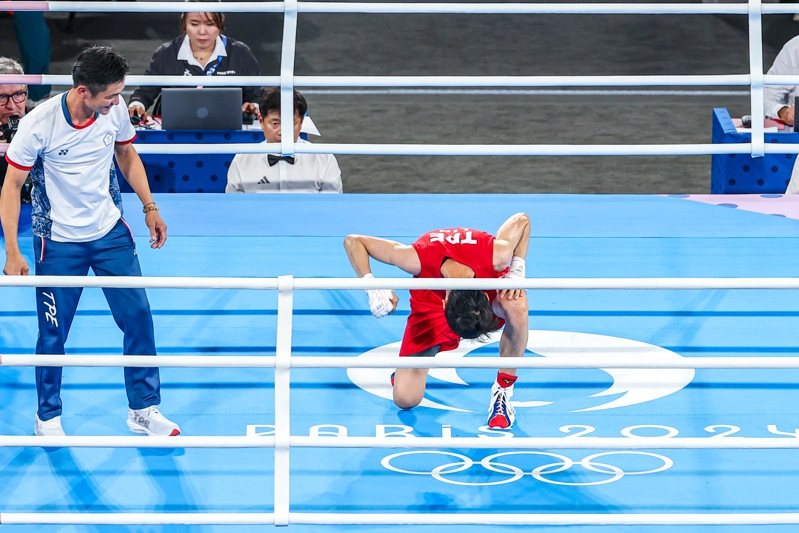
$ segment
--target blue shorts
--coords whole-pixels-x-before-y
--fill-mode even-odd
[[[91,270],[98,276],[142,276],[133,238],[128,225],[121,219],[109,233],[97,240],[86,242],[57,242],[47,238],[34,236],[35,268],[36,275],[84,276]],[[64,354],[66,341],[82,291],[82,287],[36,287],[36,295],[39,333],[36,349],[37,354]],[[107,289],[103,291],[115,321],[124,334],[123,353],[127,355],[155,355],[154,328],[148,300],[144,289]],[[125,368],[124,372],[129,408],[139,409],[160,404],[160,381],[158,368]],[[36,383],[39,402],[38,415],[42,421],[61,415],[61,367],[36,367]]]

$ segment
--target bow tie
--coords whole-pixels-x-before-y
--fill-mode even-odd
[[[293,165],[295,162],[295,158],[290,156],[279,156],[271,154],[266,155],[268,159],[268,163],[270,167],[275,165],[282,160],[287,162]]]

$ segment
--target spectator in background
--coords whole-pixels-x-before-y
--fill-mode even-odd
[[[28,87],[24,84],[0,84],[0,142],[9,143],[14,131],[10,131],[9,122],[12,117],[20,118],[26,114],[26,102],[28,94]],[[0,74],[7,75],[20,75],[25,74],[22,67],[16,60],[6,57],[0,57]]]
[[[12,14],[17,41],[25,71],[34,74],[48,74],[51,56],[50,45],[50,33],[43,12],[31,11],[17,11]],[[51,90],[51,85],[36,85],[29,88],[29,96],[34,105],[40,101],[49,97]]]
[[[225,16],[218,12],[186,12],[180,16],[182,35],[161,45],[155,52],[145,73],[149,75],[220,76],[240,76],[259,75],[259,70],[257,60],[247,45],[223,35]],[[147,118],[146,110],[153,106],[153,114],[160,115],[160,99],[161,87],[149,86],[135,89],[128,107],[131,118],[135,115],[143,119]],[[258,92],[257,87],[243,87],[242,112],[257,114],[258,109],[255,103]],[[193,2],[202,0],[187,0]]]
[[[777,118],[790,125],[794,125],[794,99],[799,93],[799,86],[764,86],[764,93],[765,115],[772,118]],[[767,74],[772,75],[799,75],[799,35],[788,41],[779,52]]]
[[[24,84],[0,84],[0,143],[9,143],[16,132],[19,119],[26,114],[26,101],[28,94],[28,86]],[[0,57],[0,74],[24,74],[22,66],[12,58]],[[21,198],[24,203],[30,203],[31,180],[27,179],[22,189]],[[4,157],[0,157],[0,188],[2,186],[8,165]]]
[[[271,154],[236,154],[229,169],[225,193],[275,193],[282,192],[305,193],[342,193],[341,172],[334,156],[330,154],[316,154],[302,153],[289,158]],[[279,87],[264,91],[259,101],[260,121],[267,143],[281,143],[281,97]],[[308,143],[299,139],[301,127],[307,110],[307,103],[302,94],[295,90],[293,126],[295,143]]]

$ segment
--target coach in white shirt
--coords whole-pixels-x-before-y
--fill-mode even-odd
[[[334,156],[330,154],[316,154],[302,153],[290,158],[272,154],[236,154],[228,171],[228,180],[225,193],[342,193],[341,172]],[[260,120],[267,143],[281,143],[280,88],[273,88],[264,92],[259,99]],[[308,141],[299,140],[303,118],[307,110],[307,104],[302,94],[294,90],[294,142],[304,143]]]
[[[146,224],[150,230],[150,247],[161,248],[167,239],[167,228],[153,199],[142,162],[131,144],[136,137],[121,95],[128,62],[109,47],[93,46],[81,52],[72,70],[73,88],[48,100],[23,117],[5,155],[9,165],[0,197],[0,217],[5,238],[6,261],[3,271],[6,275],[26,275],[30,270],[18,243],[18,221],[20,214],[20,191],[29,174],[33,181],[32,203],[33,248],[36,274],[40,276],[86,276],[90,269],[98,276],[142,276],[132,232],[122,216],[122,200],[113,163],[115,158],[129,184],[141,200]],[[179,435],[179,426],[161,414],[157,406],[161,403],[159,369],[152,367],[125,367],[124,372],[128,406],[127,426],[133,432],[164,436]],[[103,291],[115,321],[123,333],[123,354],[128,355],[152,355],[156,353],[152,315],[145,291],[139,288],[117,288]],[[40,287],[35,289],[39,330],[36,354],[64,354],[66,342],[82,291],[81,287]],[[63,436],[61,391],[62,367],[36,367],[37,411],[34,424],[35,434],[41,436]]]

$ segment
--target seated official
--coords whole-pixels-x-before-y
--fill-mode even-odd
[[[149,75],[220,76],[251,76],[259,75],[259,67],[255,57],[247,45],[221,34],[225,20],[224,14],[216,12],[188,12],[181,15],[182,36],[163,44],[156,50],[145,73]],[[148,86],[135,89],[128,107],[131,117],[137,116],[143,123],[147,118],[146,110],[153,106],[152,113],[160,116],[160,99],[161,87]],[[259,87],[242,87],[242,112],[257,114],[258,110],[255,103],[259,91]],[[187,0],[193,2],[202,0]]]
[[[765,113],[767,117],[777,118],[789,125],[793,125],[795,116],[794,103],[795,97],[799,95],[799,86],[764,86],[764,97]],[[799,75],[799,35],[788,41],[779,52],[767,74],[772,75]]]
[[[10,143],[16,133],[19,119],[27,113],[26,104],[28,93],[28,86],[24,84],[0,84],[0,143]],[[24,75],[23,67],[16,60],[6,57],[0,57],[0,74],[7,75]],[[31,203],[31,182],[29,178],[23,186],[21,198],[23,203]],[[6,172],[8,168],[8,164],[4,156],[0,156],[0,188],[3,184]]]
[[[260,154],[236,154],[229,168],[225,193],[342,193],[341,173],[335,157],[330,154],[313,154],[305,153],[297,154],[292,158],[282,158],[278,155],[258,153]],[[264,92],[259,102],[261,127],[268,143],[281,143],[280,88],[273,88]],[[295,143],[304,143],[308,141],[298,139],[307,107],[306,99],[295,89],[294,94],[294,115],[293,126]]]

